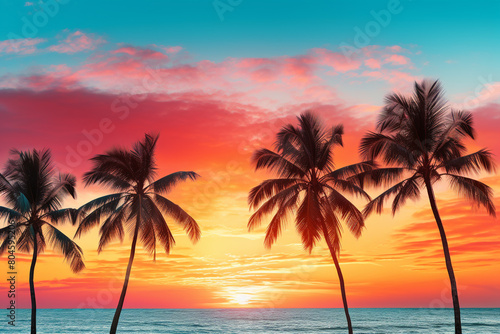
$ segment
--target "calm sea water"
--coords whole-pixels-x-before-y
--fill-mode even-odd
[[[127,309],[122,312],[118,333],[167,333],[171,334],[190,333],[263,333],[347,333],[343,309],[215,309],[204,310],[184,309],[180,310],[162,309]],[[445,333],[453,333],[453,311],[449,309],[351,309],[351,315],[356,334],[367,333],[371,334],[382,333],[420,333],[424,334]],[[38,311],[38,333],[43,334],[87,333],[108,333],[114,310],[42,309]],[[500,309],[462,309],[462,316],[464,333],[485,334],[500,334]],[[1,324],[0,332],[15,333],[29,333],[29,310],[18,310],[18,319],[16,327],[7,327],[6,322]]]

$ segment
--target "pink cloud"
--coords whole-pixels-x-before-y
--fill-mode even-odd
[[[111,54],[126,54],[130,56],[133,56],[140,59],[165,60],[168,59],[168,56],[160,52],[150,49],[146,48],[142,48],[131,46],[125,46],[111,52]]]
[[[174,46],[170,47],[166,47],[162,48],[166,51],[165,52],[172,54],[175,54],[183,50],[184,49],[180,46]]]
[[[315,78],[314,71],[315,70],[314,61],[311,56],[301,56],[297,57],[287,58],[283,70],[283,74],[291,76],[291,81],[296,83],[307,84],[311,82]]]
[[[341,53],[322,48],[316,48],[311,50],[312,54],[314,58],[318,64],[331,67],[334,71],[343,73],[349,71],[360,69],[361,63],[359,60],[347,57]]]
[[[313,49],[302,55],[261,58],[230,58],[217,62],[206,60],[191,63],[188,52],[184,52],[180,58],[173,54],[166,54],[165,47],[153,45],[146,47],[140,47],[129,45],[122,45],[113,50],[93,55],[82,65],[72,68],[46,68],[24,76],[8,76],[0,79],[0,87],[9,88],[29,88],[37,90],[47,88],[62,90],[80,88],[98,89],[112,93],[141,94],[145,92],[149,94],[181,93],[203,91],[204,93],[217,95],[222,94],[234,101],[244,103],[249,99],[260,106],[266,108],[273,107],[277,108],[288,103],[294,104],[315,102],[314,98],[320,98],[322,102],[339,103],[338,95],[331,89],[323,89],[330,85],[327,77],[343,75],[349,79],[367,77],[371,79],[384,80],[395,85],[412,81],[413,77],[409,73],[385,69],[383,57],[392,55],[385,48],[369,47],[366,51],[371,57],[361,53],[357,59],[350,59],[341,53],[325,49]],[[377,71],[361,71],[366,67]]]
[[[380,69],[382,65],[381,61],[377,59],[373,58],[368,58],[370,59],[365,60],[365,65],[372,69]]]
[[[248,76],[252,80],[258,83],[274,81],[278,79],[280,74],[282,70],[283,64],[282,60],[277,59],[263,58],[244,58],[238,60],[234,63],[235,67],[239,69],[238,75],[244,76]]]
[[[401,46],[395,45],[394,46],[388,47],[387,46],[387,50],[389,50],[393,52],[402,52],[403,50]]]
[[[12,39],[8,40],[0,41],[0,54],[4,53],[7,54],[18,54],[22,55],[31,54],[35,53],[38,49],[37,50],[37,45],[46,41],[45,39],[39,38],[27,38],[25,39]]]
[[[405,65],[410,63],[410,62],[409,58],[406,57],[401,55],[395,54],[386,59],[387,64],[388,63],[392,63],[400,65]]]
[[[400,86],[400,88],[406,88],[414,82],[422,79],[418,76],[414,76],[408,73],[396,70],[381,69],[377,71],[364,71],[358,75],[358,73],[352,76],[359,77],[366,77],[378,80],[386,81],[395,86]]]
[[[105,42],[102,38],[98,37],[96,39],[93,35],[86,34],[80,31],[75,32],[70,34],[65,38],[61,40],[59,44],[49,47],[48,50],[55,52],[62,53],[71,54],[83,51],[90,50],[96,50],[97,46]]]
[[[373,45],[363,48],[361,54],[368,59],[365,60],[365,65],[372,69],[380,69],[386,64],[400,66],[412,67],[411,60],[407,57],[400,54],[401,53],[409,53],[409,51],[404,49],[399,46],[384,47]]]
[[[500,102],[500,82],[491,81],[491,76],[488,78],[480,78],[481,81],[474,91],[471,91],[459,97],[457,107],[461,109],[469,109],[476,108],[487,105],[491,103],[496,103]]]

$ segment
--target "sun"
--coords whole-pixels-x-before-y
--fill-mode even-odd
[[[252,299],[252,295],[251,294],[243,293],[239,293],[235,295],[232,298],[234,302],[241,305],[245,305],[249,304],[250,300]]]
[[[264,299],[263,294],[268,288],[261,286],[247,286],[243,287],[235,286],[229,286],[225,287],[223,293],[221,290],[221,295],[223,295],[227,301],[227,305],[238,305],[242,307],[253,307],[262,303]]]

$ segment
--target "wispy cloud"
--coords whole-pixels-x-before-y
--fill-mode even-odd
[[[48,47],[49,51],[60,53],[73,54],[78,52],[95,50],[99,45],[106,42],[103,38],[95,36],[91,34],[86,34],[78,30],[72,33],[68,31],[64,32],[65,37],[59,38],[59,43]]]
[[[38,45],[42,43],[46,42],[46,39],[40,38],[26,38],[24,39],[12,39],[8,40],[0,41],[0,56],[3,54],[12,54],[23,55],[32,54],[38,51]]]

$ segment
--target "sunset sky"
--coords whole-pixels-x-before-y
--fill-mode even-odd
[[[309,254],[304,251],[293,222],[271,250],[263,248],[265,227],[249,233],[246,227],[250,213],[247,203],[248,191],[271,174],[254,171],[249,159],[255,148],[272,146],[275,133],[302,112],[310,109],[322,117],[326,125],[345,125],[344,147],[335,149],[336,166],[359,162],[358,147],[363,133],[374,129],[376,117],[384,102],[384,96],[392,91],[411,92],[413,82],[425,78],[440,79],[453,107],[473,111],[478,140],[467,143],[470,152],[486,146],[500,157],[500,67],[498,63],[500,52],[500,1],[286,1],[235,0],[205,1],[36,1],[29,2],[0,0],[0,166],[4,165],[11,149],[51,148],[58,169],[78,176],[78,198],[64,202],[66,207],[77,207],[109,191],[103,188],[82,186],[81,175],[90,168],[89,158],[114,146],[129,147],[147,132],[160,133],[157,153],[160,176],[179,170],[193,170],[202,176],[201,180],[181,184],[169,196],[196,219],[202,230],[202,239],[194,246],[173,222],[177,244],[169,256],[159,254],[155,263],[139,246],[124,307],[129,308],[309,307],[342,307],[338,279],[326,245],[322,243]],[[420,201],[410,202],[393,218],[389,211],[368,217],[362,237],[357,240],[345,230],[341,259],[350,307],[450,307],[451,299],[440,239],[428,202],[424,196]],[[463,307],[500,307],[500,221],[461,199],[444,184],[437,185],[438,204],[447,232]],[[84,250],[87,269],[74,275],[60,255],[49,250],[40,256],[36,268],[37,305],[42,308],[115,308],[129,256],[130,240],[114,243],[97,255],[98,228],[77,240]],[[31,256],[18,253],[20,300],[21,307],[29,307],[28,270]],[[476,176],[495,189],[495,205],[500,208],[500,176],[484,174]],[[63,230],[73,237],[76,228],[67,225]],[[376,196],[382,189],[368,189],[369,195]],[[7,302],[2,282],[1,303]],[[360,208],[366,203],[355,199]]]

